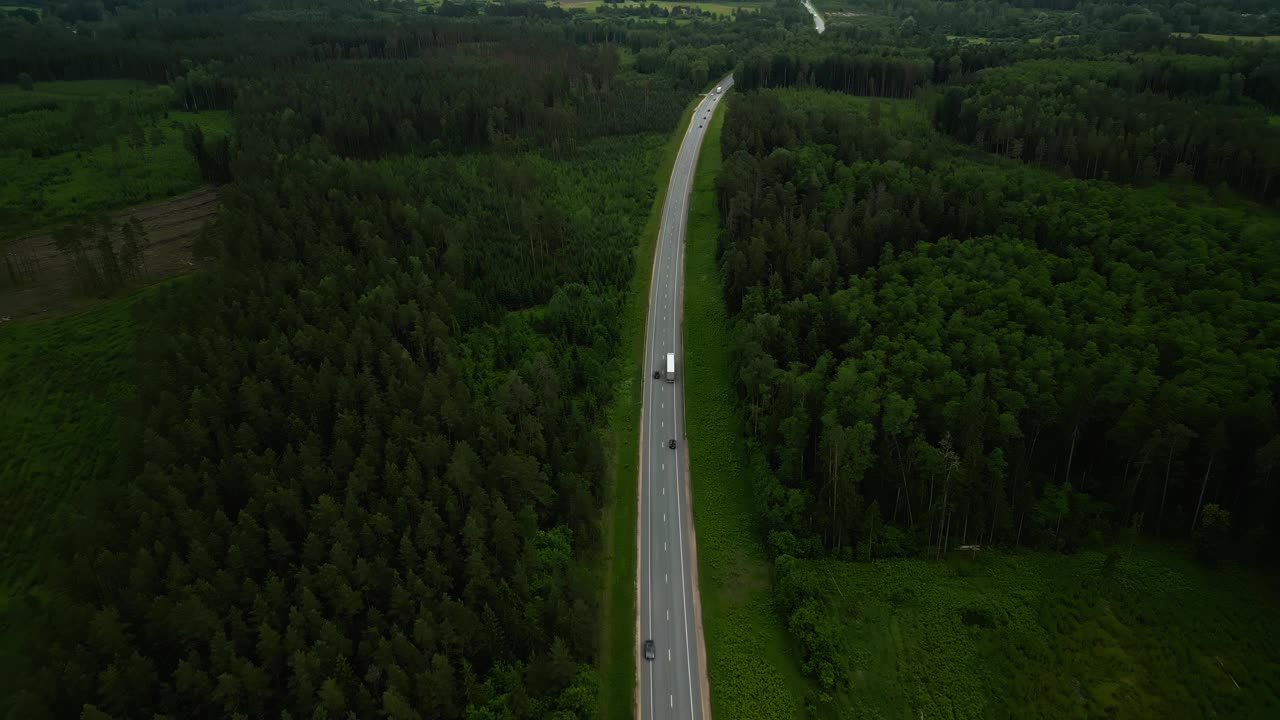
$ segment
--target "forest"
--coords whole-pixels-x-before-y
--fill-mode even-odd
[[[756,48],[744,58],[720,139],[723,165],[715,181],[721,285],[734,343],[735,384],[748,446],[761,460],[750,482],[765,543],[781,574],[774,595],[815,687],[807,707],[819,716],[869,713],[888,716],[1058,717],[1052,705],[990,677],[960,690],[955,662],[1006,666],[1015,683],[1040,687],[1028,672],[1077,663],[1076,623],[1095,622],[1090,596],[1112,603],[1099,622],[1131,626],[1153,612],[1139,588],[1158,543],[1183,544],[1206,568],[1239,561],[1273,573],[1280,456],[1277,237],[1273,48],[1131,34],[1025,44],[942,42],[922,21],[887,30],[855,20],[814,39]],[[1275,693],[1240,701],[1217,684],[1182,705],[1164,704],[1171,690],[1138,678],[1117,689],[1075,692],[1097,715],[1193,717],[1224,712],[1259,718]],[[1094,643],[1130,657],[1143,676],[1195,674],[1194,668],[1165,662],[1170,653],[1205,653],[1212,641],[1183,628],[1190,616],[1165,619],[1179,628],[1139,649],[1134,636],[1108,631]],[[1276,639],[1268,632],[1233,649],[1237,672],[1273,689],[1278,679],[1261,661]],[[1248,634],[1245,614],[1205,598],[1196,589],[1187,598],[1202,618]],[[1032,550],[1081,559],[1069,569],[1001,566],[1000,553]],[[874,611],[877,621],[911,627],[905,646],[850,620]],[[938,663],[938,675],[887,677],[866,655],[905,669]],[[939,653],[943,642],[979,642],[968,660]],[[916,613],[932,605],[963,620],[953,629]],[[1274,587],[1254,587],[1260,607],[1275,607]],[[892,557],[939,561],[907,571]],[[996,589],[1017,575],[1027,595]],[[1156,563],[1198,574],[1166,553]],[[844,570],[834,560],[882,569]],[[999,654],[1005,642],[1030,655]]]
[[[948,537],[1040,541],[1059,547],[1128,523],[1134,513],[1144,513],[1152,532],[1173,532],[1170,514],[1189,535],[1202,501],[1221,502],[1247,527],[1264,528],[1277,497],[1267,482],[1277,449],[1273,388],[1276,382],[1274,276],[1276,216],[1214,202],[1206,191],[1190,186],[1144,190],[1058,179],[1038,170],[942,156],[946,141],[937,137],[929,148],[901,138],[918,108],[869,104],[861,124],[837,104],[791,111],[777,95],[746,96],[732,104],[723,139],[727,158],[717,186],[726,229],[722,247],[726,302],[737,315],[740,378],[753,432],[770,452],[780,487],[770,492],[774,544],[791,555],[852,548],[861,536],[866,508],[876,502],[885,518],[915,529],[920,544],[940,546]],[[1046,492],[1069,493],[1071,510],[1045,525]]]
[[[205,271],[132,302],[137,373],[114,374],[133,395],[118,402],[119,457],[99,461],[63,492],[73,498],[50,523],[31,584],[4,588],[2,707],[7,717],[398,717],[586,718],[598,716],[597,629],[600,516],[608,470],[598,428],[615,389],[621,308],[633,274],[633,252],[657,189],[651,183],[661,147],[700,84],[731,67],[730,30],[711,43],[694,27],[635,30],[603,19],[585,24],[504,17],[285,18],[237,27],[234,15],[214,13],[108,23],[87,39],[54,22],[24,23],[4,45],[2,78],[17,82],[6,138],[35,156],[80,151],[122,135],[148,137],[166,114],[230,113],[229,135],[183,125],[180,142],[205,181],[221,186],[221,219],[197,246]],[[136,269],[137,228],[83,224],[55,228],[60,247],[83,271],[88,295],[107,294]],[[37,93],[108,79],[136,81],[128,96],[81,102],[42,101]],[[20,353],[31,334],[0,335]],[[101,125],[81,121],[96,108],[108,110]]]
[[[1156,35],[1172,32],[1236,35],[1269,35],[1280,32],[1280,10],[1266,0],[1209,0],[1193,3],[1170,0],[971,0],[963,3],[950,0],[906,0],[890,3],[883,0],[817,0],[816,7],[825,12],[855,12],[864,17],[882,17],[896,26],[910,19],[909,25],[922,32],[937,31],[954,35],[1032,38],[1076,33],[1101,36],[1135,32]]]
[[[730,71],[736,80],[710,133],[715,160],[699,169],[688,230],[709,248],[687,279],[701,318],[724,319],[719,403],[689,416],[694,473],[711,427],[732,453],[707,456],[733,473],[695,475],[694,498],[734,496],[741,518],[703,506],[695,514],[708,582],[734,585],[704,607],[750,606],[741,628],[710,618],[706,654],[742,677],[713,676],[712,706],[783,718],[792,692],[808,717],[1261,717],[1280,700],[1273,613],[1280,455],[1280,48],[1260,36],[1280,31],[1280,13],[1263,0],[1176,3],[1159,0],[817,0],[830,24],[821,36],[799,2],[752,3],[750,12],[523,2],[20,0],[0,11],[0,291],[26,293],[39,269],[14,240],[42,236],[71,270],[76,313],[0,327],[0,511],[15,519],[0,538],[0,716],[16,718],[626,718],[603,701],[629,691],[633,647],[602,644],[610,506],[617,451],[604,427],[628,385],[625,331],[668,146],[692,100]],[[114,213],[197,189],[217,196],[216,222],[199,232],[185,278],[163,282],[147,267],[148,229]],[[770,674],[739,670],[765,631]]]

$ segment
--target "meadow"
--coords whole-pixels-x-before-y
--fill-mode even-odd
[[[182,112],[169,110],[171,95],[168,89],[128,80],[39,82],[29,91],[12,84],[0,85],[0,175],[8,179],[0,189],[0,241],[44,228],[145,201],[168,197],[193,189],[201,183],[198,167],[184,146],[182,126],[192,123],[202,128],[206,136],[222,134],[229,130],[229,115],[224,111]]]
[[[786,629],[771,605],[771,568],[756,528],[751,479],[752,465],[740,431],[741,415],[732,389],[731,336],[721,292],[719,267],[715,257],[719,222],[714,183],[722,163],[720,137],[725,114],[723,107],[713,117],[701,150],[689,208],[685,273],[684,324],[686,419],[703,619],[713,715],[751,720],[802,717],[808,682],[802,677]]]
[[[10,593],[26,584],[39,564],[39,551],[59,509],[82,485],[108,477],[120,443],[119,419],[121,407],[134,398],[137,326],[133,309],[156,291],[154,287],[131,295],[104,303],[82,313],[36,323],[7,323],[0,326],[0,396],[0,512],[7,520],[0,528],[0,617]]]
[[[1206,569],[1181,548],[1141,543],[1131,548],[1066,556],[1047,553],[953,552],[947,561],[895,560],[867,563],[781,560],[779,588],[784,597],[804,586],[803,612],[831,627],[840,662],[836,670],[844,681],[832,701],[839,717],[918,718],[1138,718],[1267,717],[1280,701],[1280,668],[1273,661],[1280,649],[1280,634],[1271,620],[1280,606],[1276,585],[1238,568]]]

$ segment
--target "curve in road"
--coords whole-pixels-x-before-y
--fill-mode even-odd
[[[651,284],[646,332],[645,390],[641,417],[640,505],[637,624],[640,633],[637,714],[642,720],[675,719],[702,720],[710,716],[704,645],[697,586],[696,556],[684,432],[682,332],[681,327],[685,230],[691,184],[705,128],[733,81],[730,75],[699,103],[677,153],[663,209]],[[675,353],[675,382],[667,382],[666,354]],[[645,658],[645,641],[653,640],[653,659]]]
[[[819,12],[814,6],[810,0],[801,0],[804,7],[809,11],[813,18],[816,32],[820,34],[825,31],[825,20]]]

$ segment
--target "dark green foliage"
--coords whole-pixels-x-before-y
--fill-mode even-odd
[[[276,143],[290,148],[320,137],[337,155],[369,158],[427,148],[457,150],[484,147],[511,149],[533,146],[549,147],[554,154],[570,153],[577,143],[594,137],[650,131],[671,127],[683,109],[685,93],[663,79],[621,75],[617,55],[613,48],[553,44],[549,47],[518,43],[495,55],[450,50],[422,60],[381,60],[316,63],[305,71],[271,76],[269,80],[246,89],[238,107],[264,110],[245,122],[265,122],[279,128]]]
[[[766,493],[775,551],[811,555],[819,546],[848,553],[861,538],[875,542],[864,508],[878,500],[882,514],[940,553],[952,542],[1032,542],[1064,550],[1098,543],[1140,509],[1158,532],[1188,527],[1202,487],[1248,514],[1250,527],[1264,525],[1276,498],[1270,488],[1253,497],[1254,454],[1276,434],[1273,386],[1280,377],[1275,350],[1280,323],[1273,297],[1277,219],[1251,211],[1208,207],[1204,193],[1189,192],[1178,204],[1161,190],[1135,191],[1110,185],[1063,181],[1035,171],[955,160],[915,156],[918,143],[894,143],[891,130],[828,111],[787,112],[776,99],[746,96],[732,103],[723,142],[732,153],[718,182],[726,228],[721,247],[727,303],[737,314],[739,382],[754,434],[768,454],[779,483]],[[890,158],[886,163],[857,160],[862,154]]]
[[[947,90],[937,108],[938,126],[963,142],[1016,159],[1068,169],[1075,176],[1145,184],[1168,177],[1194,179],[1211,186],[1223,183],[1267,203],[1280,195],[1280,130],[1267,126],[1265,110],[1233,107],[1244,98],[1245,75],[1222,73],[1213,94],[1223,105],[1147,92],[1135,94],[1130,90],[1137,81],[1133,69],[1117,63],[1066,63],[1059,61],[1033,61],[981,72],[976,82]],[[1168,91],[1193,89],[1164,73],[1162,82]]]
[[[5,617],[20,632],[22,665],[6,665],[14,714],[26,718],[88,716],[255,717],[594,717],[597,590],[586,562],[597,548],[605,461],[597,429],[613,391],[618,319],[633,271],[633,248],[651,200],[658,136],[633,133],[671,123],[687,97],[662,78],[617,72],[616,50],[528,40],[507,60],[467,60],[468,51],[414,62],[317,60],[278,76],[268,72],[237,93],[235,142],[218,145],[188,129],[188,143],[210,180],[232,175],[216,244],[219,270],[166,293],[152,314],[142,365],[140,409],[120,471],[127,482],[99,487],[66,524],[47,583],[13,602]],[[101,293],[137,272],[137,227],[59,234],[87,289]],[[382,114],[410,121],[417,140],[380,121]],[[454,108],[459,115],[432,115],[433,107]],[[500,118],[506,92],[511,119]]]
[[[1193,534],[1197,555],[1202,559],[1212,564],[1222,559],[1229,541],[1231,514],[1214,503],[1209,503],[1202,509],[1199,521],[1199,526]]]
[[[1127,35],[1159,35],[1169,30],[1191,32],[1262,35],[1280,32],[1280,12],[1266,0],[1213,0],[1191,3],[1174,0],[979,0],[961,3],[944,0],[908,0],[887,5],[876,0],[822,0],[818,6],[824,10],[854,10],[873,17],[886,15],[893,19],[888,25],[897,28],[909,17],[920,32],[931,30],[954,35],[1011,38],[1033,38],[1071,33],[1088,33],[1110,38]]]
[[[602,457],[592,423],[610,390],[606,367],[616,339],[596,328],[610,326],[620,289],[588,266],[550,292],[571,238],[596,246],[629,276],[627,251],[648,200],[642,174],[617,172],[649,162],[634,139],[584,147],[572,167],[529,157],[515,161],[544,187],[537,197],[518,192],[530,211],[591,205],[566,216],[562,235],[536,242],[486,228],[487,204],[505,198],[493,158],[368,165],[301,156],[280,175],[237,184],[230,198],[226,233],[237,249],[223,278],[172,295],[142,393],[147,413],[136,452],[144,472],[122,492],[107,496],[90,551],[76,553],[62,584],[81,603],[32,610],[67,628],[108,624],[87,646],[49,645],[27,712],[60,717],[87,697],[113,715],[131,707],[178,715],[311,716],[317,707],[347,708],[364,717],[401,702],[435,717],[458,717],[467,703],[520,717],[540,717],[593,700],[592,676],[577,669],[593,657],[594,595],[573,560],[594,542]],[[522,257],[529,289],[507,298],[493,278],[467,272],[488,257]],[[297,220],[265,235],[259,208]],[[115,662],[121,674],[118,690],[92,678]],[[506,313],[503,304],[545,303],[546,309]],[[101,586],[92,577],[130,578],[116,586]],[[474,172],[474,186],[456,182]]]
[[[183,127],[183,145],[195,160],[202,179],[209,183],[220,184],[230,181],[231,140],[229,134],[208,138],[197,124],[188,124]]]
[[[857,54],[824,45],[805,53],[798,54],[780,48],[771,54],[767,49],[758,49],[742,59],[734,84],[741,89],[793,87],[814,87],[854,94],[900,98],[909,97],[930,78],[933,66],[929,58],[913,53],[893,54]]]

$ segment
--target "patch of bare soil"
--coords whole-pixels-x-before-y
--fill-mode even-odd
[[[78,291],[69,258],[60,252],[51,234],[40,234],[0,243],[0,322],[34,319],[64,312],[93,301]],[[117,227],[135,216],[145,231],[146,243],[142,250],[142,273],[131,285],[143,285],[193,270],[195,266],[192,248],[202,229],[215,218],[220,203],[216,189],[207,187],[167,200],[134,207],[111,214],[113,225]]]

